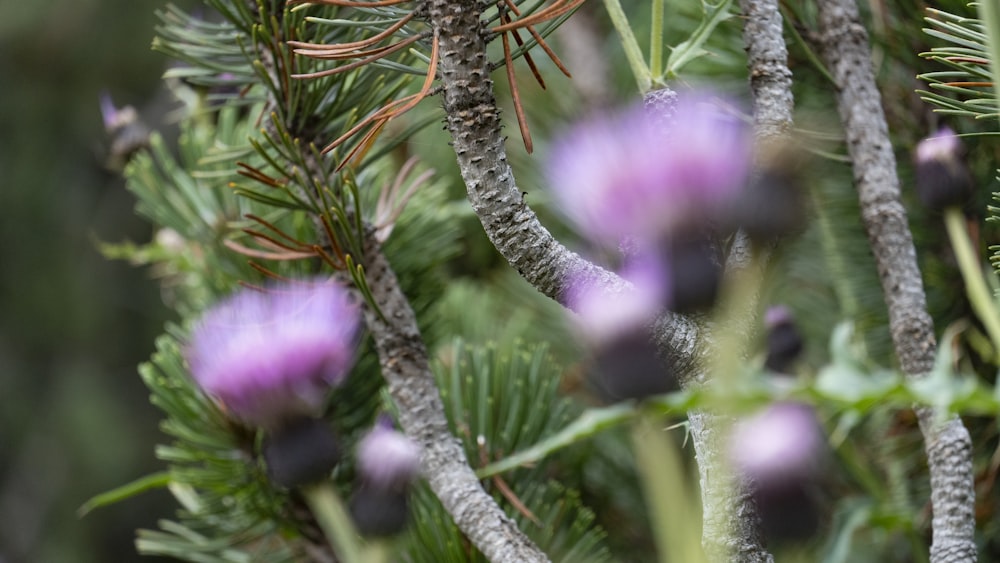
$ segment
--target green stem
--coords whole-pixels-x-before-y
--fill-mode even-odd
[[[637,418],[631,432],[633,451],[645,494],[660,563],[679,561],[694,563],[705,561],[696,524],[698,518],[691,518],[697,511],[690,494],[691,487],[686,484],[684,466],[676,445],[670,442],[659,426],[658,418],[646,412]]]
[[[664,0],[652,0],[651,5],[651,27],[650,50],[650,59],[649,68],[652,79],[658,82],[662,82],[662,59],[664,39],[663,27],[664,13]]]
[[[621,6],[620,0],[604,0],[605,7],[614,26],[622,42],[625,54],[636,80],[640,93],[644,94],[651,90],[652,81],[650,71],[643,58],[642,51]]]
[[[950,240],[966,285],[967,295],[974,310],[984,325],[993,345],[994,361],[1000,364],[1000,319],[994,302],[987,288],[978,256],[974,250],[966,229],[966,224],[964,215],[958,207],[952,207],[945,210],[944,217]]]
[[[334,489],[331,483],[320,483],[303,488],[302,492],[317,522],[333,548],[340,561],[344,563],[362,563],[362,544],[348,513],[340,497]]]

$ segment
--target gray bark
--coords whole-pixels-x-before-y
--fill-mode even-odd
[[[410,305],[400,288],[396,276],[372,236],[368,237],[364,259],[367,283],[385,318],[366,307],[365,319],[376,346],[382,371],[390,394],[399,411],[399,421],[406,434],[422,447],[422,472],[434,492],[467,538],[493,563],[545,562],[549,560],[500,508],[492,497],[486,493],[468,463],[461,443],[449,430],[442,402],[428,360],[427,352]]]
[[[925,294],[905,210],[902,206],[894,156],[872,66],[867,33],[862,23],[854,0],[822,0],[818,2],[821,53],[837,83],[837,102],[854,168],[854,178],[860,201],[862,218],[876,262],[889,313],[890,329],[896,354],[903,370],[911,377],[923,377],[933,366],[936,348],[932,321],[927,311]],[[931,479],[932,525],[933,538],[930,554],[931,562],[976,562],[973,474],[970,436],[958,416],[942,419],[931,408],[918,408],[917,412],[924,437]]]

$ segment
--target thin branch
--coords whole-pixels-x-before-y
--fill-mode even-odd
[[[854,0],[824,0],[817,2],[821,53],[837,84],[837,103],[846,135],[860,201],[862,218],[876,262],[889,314],[890,329],[896,354],[902,368],[910,377],[922,377],[932,369],[936,351],[933,323],[927,311],[925,294],[905,210],[902,205],[894,155],[872,65],[867,33],[862,23]],[[931,498],[933,508],[931,562],[976,562],[974,507],[975,498],[970,435],[958,417],[946,418],[928,408],[918,408],[917,413],[924,436],[931,481]]]
[[[399,411],[400,422],[407,435],[422,447],[422,471],[430,486],[462,531],[492,563],[527,563],[548,561],[547,557],[525,536],[484,490],[468,462],[461,444],[449,431],[443,405],[429,365],[428,356],[411,307],[403,294],[393,271],[370,233],[366,240],[364,263],[368,287],[383,316],[366,307],[366,322],[373,337],[389,392]]]

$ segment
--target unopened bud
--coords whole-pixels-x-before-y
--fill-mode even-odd
[[[936,133],[920,142],[916,149],[915,156],[917,193],[922,203],[932,210],[943,210],[949,207],[965,205],[973,194],[973,186],[971,176],[964,160],[963,148],[957,135],[950,128],[942,128]]]
[[[765,362],[765,368],[776,373],[787,373],[801,353],[804,345],[803,340],[796,326],[790,310],[784,306],[776,306],[768,309],[765,315],[765,326],[767,330],[767,356]]]

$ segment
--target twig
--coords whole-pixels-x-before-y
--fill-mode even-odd
[[[911,377],[922,377],[932,369],[936,350],[932,320],[927,311],[925,294],[905,210],[902,205],[894,155],[871,63],[871,54],[867,35],[854,0],[824,0],[817,3],[821,54],[837,83],[837,103],[847,138],[847,145],[853,164],[862,217],[875,258],[889,313],[890,329],[896,354],[903,370]],[[957,415],[946,419],[930,408],[918,408],[917,413],[925,441],[931,481],[931,499],[933,508],[931,562],[976,562],[973,476],[970,435]]]
[[[412,310],[401,290],[395,275],[378,246],[372,232],[366,238],[364,263],[368,287],[383,316],[366,307],[365,315],[367,325],[373,337],[388,390],[399,411],[399,420],[407,435],[418,443],[423,450],[422,470],[432,489],[461,530],[490,561],[496,563],[543,562],[549,559],[517,527],[514,521],[506,516],[491,496],[486,493],[468,463],[460,442],[450,433],[439,393],[429,366],[428,356]]]

